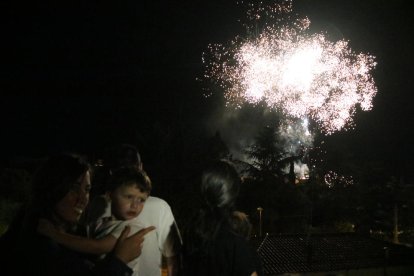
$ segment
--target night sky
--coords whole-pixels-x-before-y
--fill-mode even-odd
[[[113,142],[136,140],[140,132],[149,131],[158,125],[164,128],[184,127],[190,129],[212,129],[205,124],[218,103],[203,97],[202,86],[196,80],[202,73],[201,55],[209,43],[226,42],[242,29],[237,21],[242,13],[233,1],[111,1],[105,4],[98,1],[54,1],[28,4],[22,1],[7,1],[1,11],[2,28],[0,121],[1,125],[1,154],[3,159],[19,156],[40,156],[64,149],[72,149],[91,153]],[[329,138],[359,154],[388,159],[392,162],[403,162],[406,168],[412,164],[413,146],[413,48],[413,17],[407,1],[357,0],[301,0],[293,2],[295,12],[308,16],[312,23],[311,31],[327,30],[332,37],[348,39],[353,50],[374,55],[378,63],[373,75],[378,86],[373,111],[357,113],[355,130],[338,133]]]

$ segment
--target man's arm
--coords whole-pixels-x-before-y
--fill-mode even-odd
[[[167,270],[168,276],[177,276],[179,272],[179,258],[176,256],[171,257],[165,258],[167,266]]]
[[[180,261],[182,245],[182,241],[180,233],[176,224],[174,220],[171,225],[170,230],[164,244],[163,257],[165,260],[167,267],[168,276],[175,276],[179,274],[180,270]]]

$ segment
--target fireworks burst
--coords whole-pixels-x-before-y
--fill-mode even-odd
[[[248,38],[237,37],[231,41],[229,46],[219,44],[209,45],[209,50],[203,58],[206,66],[205,77],[215,82],[225,89],[225,95],[228,104],[235,104],[240,107],[243,102],[256,103],[264,101],[271,108],[277,110],[290,117],[302,119],[308,118],[313,119],[324,133],[329,134],[342,129],[347,129],[353,126],[353,116],[358,105],[364,110],[370,110],[372,106],[372,100],[378,90],[370,73],[375,67],[376,63],[373,56],[366,54],[357,54],[352,51],[347,41],[341,40],[334,42],[329,41],[323,33],[307,34],[310,22],[307,18],[291,19],[292,1],[284,1],[278,4],[266,5],[262,3],[257,7],[251,4],[247,13],[247,19],[255,24],[246,24]],[[264,22],[259,33],[258,28],[259,22]]]

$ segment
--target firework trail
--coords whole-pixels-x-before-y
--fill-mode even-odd
[[[248,4],[247,21],[245,25],[247,32],[247,37],[236,36],[228,45],[219,44],[209,45],[208,52],[204,54],[203,59],[206,68],[205,77],[221,86],[225,91],[225,96],[228,106],[232,104],[240,107],[243,102],[255,103],[264,102],[272,109],[279,111],[288,117],[298,120],[312,119],[323,133],[328,134],[354,126],[353,117],[358,105],[363,110],[370,110],[372,106],[372,99],[378,91],[370,72],[375,68],[376,63],[373,56],[366,54],[353,52],[347,41],[341,40],[334,42],[329,41],[323,33],[308,34],[310,20],[306,18],[294,18],[292,14],[292,0],[269,4]]]

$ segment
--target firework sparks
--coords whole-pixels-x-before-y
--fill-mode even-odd
[[[308,119],[298,120],[295,121],[291,120],[283,121],[279,127],[278,131],[278,135],[281,139],[281,142],[286,153],[290,156],[302,156],[306,150],[308,148],[312,146],[314,138],[312,134],[309,132],[308,125]]]
[[[221,45],[209,45],[209,58],[203,57],[206,66],[205,77],[217,83],[225,89],[225,96],[228,102],[240,106],[242,102],[257,103],[265,101],[270,108],[282,111],[285,115],[301,119],[308,118],[313,119],[324,133],[329,134],[342,129],[347,129],[353,126],[353,116],[358,105],[364,110],[370,110],[372,106],[372,100],[378,90],[370,73],[375,67],[376,63],[373,56],[366,54],[357,54],[352,51],[347,41],[343,40],[332,42],[327,39],[324,34],[306,34],[311,22],[306,18],[293,20],[289,23],[283,23],[283,15],[290,14],[292,10],[292,1],[285,1],[280,4],[275,4],[267,6],[261,5],[258,9],[251,5],[247,15],[248,19],[256,23],[255,27],[246,25],[247,30],[250,34],[257,30],[257,21],[265,18],[276,19],[276,23],[272,24],[265,22],[260,33],[250,35],[246,38],[237,37],[231,41],[229,46]]]
[[[334,187],[336,185],[341,185],[344,187],[349,186],[354,184],[354,181],[352,176],[348,176],[340,175],[337,173],[333,171],[330,171],[325,174],[324,178],[326,185],[330,188]]]

